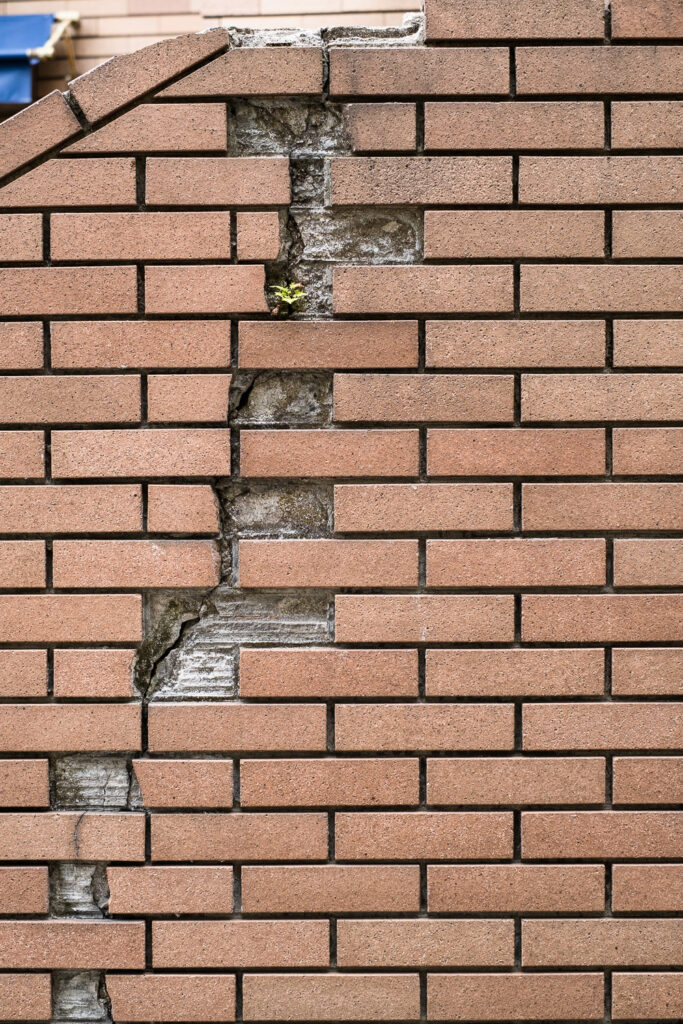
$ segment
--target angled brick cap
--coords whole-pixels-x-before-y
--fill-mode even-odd
[[[22,110],[14,116],[0,123],[0,178],[8,174],[77,134],[80,130],[79,122],[61,93],[55,91]]]
[[[92,122],[98,121],[203,60],[219,52],[229,44],[229,36],[225,29],[213,29],[205,32],[183,35],[154,44],[130,54],[115,57],[69,83],[71,91],[88,120]]]

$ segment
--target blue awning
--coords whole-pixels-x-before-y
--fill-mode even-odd
[[[27,104],[33,101],[31,65],[38,63],[37,57],[27,57],[27,51],[44,45],[50,37],[54,19],[52,14],[20,15],[0,16],[0,104]]]

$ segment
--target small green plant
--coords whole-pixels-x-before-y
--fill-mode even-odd
[[[293,282],[289,282],[283,285],[275,286],[273,290],[277,298],[278,302],[272,313],[273,316],[290,316],[296,309],[306,298],[307,294],[301,283]]]

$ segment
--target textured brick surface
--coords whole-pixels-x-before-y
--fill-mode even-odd
[[[683,908],[683,600],[682,63],[680,2],[651,0],[426,0],[424,30],[415,16],[397,26],[408,0],[210,0],[194,12],[188,0],[86,0],[76,41],[77,76],[70,95],[53,94],[0,125],[0,1020],[28,1024],[270,1022],[668,1022],[683,1019],[680,915]],[[35,69],[39,92],[66,70],[62,57]],[[291,313],[275,289],[296,282],[307,294]],[[118,56],[103,63],[97,37],[115,31]],[[131,25],[150,46],[127,55]],[[387,24],[383,33],[349,26],[367,18]]]

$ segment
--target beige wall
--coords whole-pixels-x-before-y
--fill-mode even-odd
[[[0,0],[0,14],[22,14],[77,10],[81,16],[81,22],[75,33],[78,74],[89,70],[111,56],[132,51],[166,37],[220,25],[231,25],[261,27],[319,27],[333,25],[391,26],[401,24],[405,13],[419,9],[422,0],[63,0]],[[39,67],[38,97],[56,88],[63,89],[71,75],[61,47],[56,58]]]

